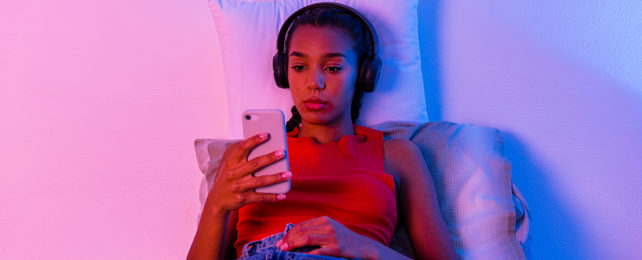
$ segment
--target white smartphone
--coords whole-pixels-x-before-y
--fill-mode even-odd
[[[279,150],[283,150],[285,154],[284,158],[255,172],[254,176],[261,176],[279,173],[289,171],[289,163],[287,147],[287,140],[284,119],[284,113],[278,109],[250,109],[242,112],[242,122],[244,138],[248,138],[261,133],[269,133],[268,140],[260,144],[250,151],[247,159],[248,161],[260,156]],[[290,189],[290,180],[255,189],[256,193],[269,193],[280,194],[287,193]]]

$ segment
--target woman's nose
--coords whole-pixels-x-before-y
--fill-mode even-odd
[[[308,88],[313,89],[317,89],[322,90],[326,88],[323,72],[318,70],[314,70],[311,74],[308,84]]]

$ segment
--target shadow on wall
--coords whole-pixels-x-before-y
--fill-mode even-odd
[[[418,7],[419,33],[421,63],[426,103],[426,108],[430,121],[438,121],[442,120],[441,103],[441,86],[438,43],[439,27],[439,19],[438,14],[440,7],[440,1],[419,1]]]
[[[542,163],[537,162],[534,156],[515,134],[502,131],[506,155],[511,164],[511,174],[519,179],[528,181],[527,185],[521,185],[517,184],[522,194],[528,194],[525,199],[531,210],[531,223],[529,235],[526,245],[525,252],[528,259],[587,259],[581,252],[574,252],[578,244],[584,244],[580,231],[567,209],[554,193],[551,181],[545,176],[552,176],[556,175],[552,170],[544,168]],[[554,241],[548,241],[552,236],[547,235],[548,231],[556,233]],[[546,202],[546,205],[531,205],[532,202]],[[543,252],[541,244],[546,244],[547,251]],[[534,242],[540,244],[540,246],[534,246]],[[545,229],[545,232],[537,232]],[[537,208],[537,212],[532,211]],[[531,250],[535,248],[540,250]]]

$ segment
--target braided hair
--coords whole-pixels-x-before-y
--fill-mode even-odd
[[[340,29],[347,33],[353,39],[353,49],[357,56],[358,64],[358,68],[362,67],[363,61],[373,47],[373,44],[369,38],[368,29],[363,27],[362,22],[349,13],[342,9],[334,7],[321,7],[304,11],[291,25],[289,31],[286,35],[285,43],[286,51],[289,49],[291,36],[297,27],[302,25],[325,26],[329,26]],[[351,119],[354,124],[359,116],[359,111],[361,107],[361,100],[364,94],[364,87],[356,84],[351,104]],[[291,108],[292,116],[286,124],[286,131],[289,132],[300,126],[302,118],[295,105]]]

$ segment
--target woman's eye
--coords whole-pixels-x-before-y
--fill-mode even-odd
[[[341,67],[331,66],[330,67],[326,67],[326,70],[333,73],[338,72],[342,69]]]
[[[304,68],[304,66],[300,65],[294,65],[296,66],[292,66],[291,68],[296,71],[302,71]]]

